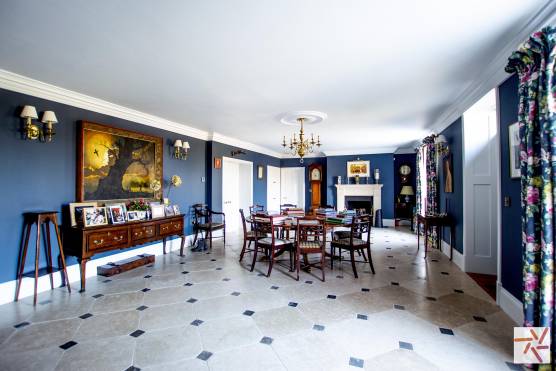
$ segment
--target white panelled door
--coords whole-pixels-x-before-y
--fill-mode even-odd
[[[301,208],[305,208],[305,167],[290,167],[281,169],[281,204],[294,204]]]
[[[281,178],[280,174],[281,172],[279,167],[267,166],[267,210],[272,211],[279,212],[280,208],[280,195],[281,183],[280,185]]]
[[[252,203],[253,197],[253,166],[251,162],[224,157],[222,164],[222,209],[226,216],[226,226],[227,230],[236,230],[241,227],[241,223],[239,209],[243,208],[246,213],[248,213],[249,207]]]
[[[497,118],[495,89],[486,95],[463,115],[463,143],[464,147],[463,192],[464,216],[464,235],[463,239],[465,262],[465,271],[493,275],[497,275],[498,243],[498,211],[499,189],[498,180],[499,174],[498,145],[499,139]]]

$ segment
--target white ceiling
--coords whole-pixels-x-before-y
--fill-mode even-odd
[[[461,94],[479,84],[480,73],[549,0],[387,1],[277,0],[195,1],[169,0],[83,1],[3,0],[0,4],[0,68],[35,79],[212,133],[217,133],[280,151],[281,136],[291,134],[294,128],[279,123],[281,113],[294,110],[318,110],[329,114],[325,123],[307,128],[321,135],[324,153],[336,153],[356,149],[378,152],[406,146],[429,133],[433,124],[453,105]]]

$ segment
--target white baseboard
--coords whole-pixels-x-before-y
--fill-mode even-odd
[[[86,269],[86,277],[92,277],[97,275],[97,267],[112,262],[132,257],[137,255],[144,254],[163,255],[162,242],[158,242],[138,249],[129,249],[116,254],[88,261]],[[14,301],[15,297],[16,284],[16,280],[0,283],[0,305]],[[72,290],[79,291],[80,279],[80,272],[78,263],[67,266],[68,276]],[[20,299],[34,294],[34,279],[25,277],[22,281],[19,298]],[[38,293],[51,290],[50,284],[49,275],[39,277],[37,288]],[[179,250],[181,243],[181,239],[178,238],[167,241],[167,251]],[[58,272],[53,275],[54,287],[61,287],[61,273]],[[189,246],[193,240],[194,235],[186,236],[186,242],[185,246]]]
[[[524,321],[523,306],[522,302],[515,298],[512,294],[502,287],[501,282],[497,281],[497,303],[506,314],[511,318],[520,326],[522,325]]]
[[[465,271],[464,266],[464,255],[458,251],[454,248],[453,251],[453,257],[452,261],[463,271]],[[450,255],[450,244],[446,243],[445,241],[441,240],[441,250],[445,255],[449,257]]]
[[[395,219],[383,219],[383,225],[386,227],[394,227],[395,225]]]

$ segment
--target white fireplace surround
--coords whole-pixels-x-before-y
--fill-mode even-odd
[[[373,198],[373,210],[381,209],[381,190],[383,186],[382,184],[336,184],[337,191],[336,206],[337,210],[344,210],[345,206],[345,196],[364,196]]]

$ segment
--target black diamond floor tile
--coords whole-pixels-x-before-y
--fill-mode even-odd
[[[362,288],[361,291],[364,292],[368,292],[371,290],[368,288]]]
[[[260,343],[268,345],[272,344],[273,340],[271,337],[265,337],[267,336],[263,337],[260,341]]]
[[[137,338],[145,333],[145,331],[141,330],[140,331],[139,329],[135,331],[130,334],[129,335],[133,337]]]
[[[474,319],[479,322],[487,322],[487,321],[484,317],[478,316],[473,316]]]
[[[18,324],[14,325],[14,328],[18,329],[30,325],[30,323],[25,321],[26,322],[22,322]]]
[[[280,288],[277,286],[271,286],[270,289],[277,290]]]
[[[357,358],[353,357],[350,357],[349,361],[349,365],[355,367],[359,368],[363,368],[364,366],[364,360],[362,359]]]
[[[66,350],[78,344],[77,342],[73,341],[69,341],[59,346],[61,349]]]
[[[462,290],[458,289],[454,289],[454,292],[457,293],[463,294],[465,292]]]
[[[398,286],[399,286],[399,283],[397,282],[391,282],[391,285]]]
[[[454,334],[452,330],[447,328],[439,328],[440,332],[445,335],[451,335],[453,336]]]
[[[183,271],[182,274],[184,274],[184,275],[189,273],[189,271]]]
[[[401,310],[405,310],[405,306],[396,304],[394,304],[394,309]]]
[[[399,341],[399,347],[400,349],[413,350],[413,346],[412,343],[407,342]]]
[[[207,361],[213,354],[212,352],[204,351],[203,351],[196,357],[199,359],[205,361]]]
[[[149,288],[145,288],[139,291],[146,292],[150,291],[150,289]]]
[[[105,295],[102,294],[98,294],[91,296],[96,299],[100,298],[101,297]]]
[[[251,310],[245,310],[243,313],[243,315],[250,316],[252,316],[255,312]]]
[[[368,316],[363,314],[357,314],[357,319],[366,320],[368,320]]]
[[[93,316],[91,313],[86,313],[80,316],[79,317],[79,318],[84,319],[85,319],[89,318]]]
[[[240,294],[240,292],[232,292],[231,295],[234,296],[239,296]]]
[[[191,298],[187,300],[187,302],[192,304],[198,301],[198,300],[194,298]]]
[[[139,306],[138,308],[135,309],[139,311],[143,311],[149,308],[148,307],[148,306],[142,305],[143,306]]]
[[[132,365],[133,366],[131,366],[124,371],[140,371],[141,369],[137,367]]]
[[[147,279],[152,277],[152,275],[147,275],[143,277]]]
[[[193,283],[185,283],[184,286],[188,286],[188,287],[193,285]]]
[[[193,321],[190,324],[194,326],[199,326],[203,323],[205,322],[202,320],[197,319]]]
[[[310,280],[308,280],[304,282],[307,284],[311,284],[314,282]]]
[[[336,295],[330,294],[331,295],[327,295],[328,300],[329,299],[333,299],[331,300],[336,299]]]
[[[313,330],[320,331],[324,331],[325,327],[325,326],[317,324],[316,324],[313,326]]]
[[[288,306],[293,307],[297,307],[298,305],[298,303],[294,302],[290,302],[289,301]]]
[[[434,297],[427,296],[426,299],[430,301],[436,301],[438,300]]]

